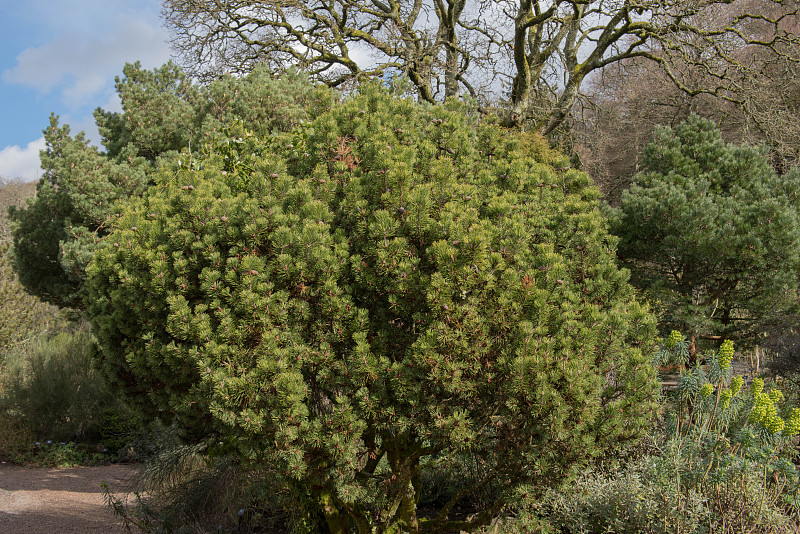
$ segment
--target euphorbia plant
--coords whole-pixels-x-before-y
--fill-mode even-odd
[[[636,441],[645,431],[655,406],[656,384],[647,356],[654,331],[652,316],[635,301],[624,272],[614,265],[614,244],[597,207],[598,195],[582,172],[558,170],[526,153],[512,135],[465,113],[396,99],[373,86],[317,119],[299,139],[304,145],[280,149],[271,141],[225,144],[224,157],[212,145],[201,159],[187,155],[164,171],[145,197],[126,206],[90,268],[88,308],[101,349],[100,360],[119,385],[145,401],[156,414],[176,420],[187,436],[213,436],[217,447],[247,463],[274,465],[333,532],[473,530],[488,523],[517,491],[535,491],[564,482],[578,467]],[[422,518],[417,510],[425,460],[451,454],[479,457],[479,473],[438,509]],[[468,519],[452,518],[458,503],[490,486],[495,497]]]
[[[668,412],[668,435],[664,448],[673,454],[663,454],[659,458],[682,495],[689,496],[692,491],[711,496],[706,504],[709,528],[713,531],[740,532],[750,525],[776,519],[768,516],[772,510],[780,509],[789,517],[798,518],[800,499],[800,475],[792,460],[795,455],[792,439],[800,432],[800,408],[785,408],[780,406],[784,396],[776,387],[765,391],[764,380],[756,376],[746,388],[744,376],[732,374],[733,342],[726,339],[716,352],[709,352],[704,355],[705,364],[696,363],[682,378],[674,399],[673,410]],[[662,360],[670,353],[675,360],[686,359],[688,342],[678,331],[673,331],[657,352],[656,361]],[[753,502],[749,497],[755,488],[761,502]]]

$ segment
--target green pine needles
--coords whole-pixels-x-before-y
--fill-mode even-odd
[[[294,133],[263,138],[241,129],[161,167],[153,187],[122,209],[89,267],[87,308],[101,347],[100,361],[119,386],[143,400],[155,414],[176,420],[188,439],[210,438],[213,450],[239,457],[243,465],[274,465],[310,517],[323,521],[330,533],[471,530],[487,525],[519,491],[535,494],[568,481],[580,466],[634,443],[645,432],[657,405],[658,389],[648,357],[654,333],[653,317],[634,298],[625,273],[615,266],[615,244],[597,207],[598,194],[583,172],[558,170],[531,156],[512,135],[469,114],[468,110],[429,106],[394,98],[377,86],[370,86]],[[453,456],[475,458],[476,471],[433,510],[418,511],[425,465]],[[468,517],[457,510],[465,502],[477,502]],[[476,493],[493,497],[470,501]]]
[[[633,281],[661,308],[663,322],[694,337],[716,339],[728,337],[753,340],[771,321],[796,309],[800,266],[800,213],[797,208],[800,189],[796,170],[779,177],[770,166],[764,149],[724,143],[720,132],[712,122],[693,115],[675,129],[660,128],[644,154],[644,172],[637,175],[635,185],[623,194],[621,206],[617,213],[615,232],[620,237],[619,257],[632,272]]]
[[[291,72],[277,80],[262,66],[242,78],[223,77],[206,86],[193,85],[181,70],[170,62],[152,71],[144,70],[138,62],[125,66],[115,85],[124,111],[120,113],[97,109],[94,114],[105,151],[89,145],[83,133],[72,135],[68,126],[59,126],[57,117],[51,117],[49,127],[43,132],[46,145],[41,157],[44,174],[37,185],[37,194],[24,208],[11,210],[14,267],[23,286],[32,294],[60,307],[83,308],[86,267],[99,240],[108,233],[107,219],[117,213],[115,204],[139,195],[155,181],[151,176],[161,160],[169,160],[182,150],[195,151],[238,121],[245,121],[260,136],[278,136],[299,127],[326,109],[334,100],[334,92],[312,85],[302,74]]]

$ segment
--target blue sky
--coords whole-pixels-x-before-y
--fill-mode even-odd
[[[83,129],[96,145],[99,140],[91,112],[99,106],[107,110],[121,110],[114,88],[114,77],[120,75],[124,63],[140,60],[145,68],[153,68],[170,60],[170,50],[160,18],[160,0],[0,0],[0,177],[34,180],[40,176],[38,153],[44,146],[41,130],[47,126],[51,111],[61,117],[61,123],[69,123],[74,133]]]

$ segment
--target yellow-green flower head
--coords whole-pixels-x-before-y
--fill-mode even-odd
[[[738,394],[742,387],[744,382],[744,380],[741,376],[737,375],[732,379],[730,388],[733,394],[734,395]]]
[[[782,433],[784,436],[789,437],[796,435],[800,432],[800,408],[794,408],[786,421],[786,423]]]
[[[765,404],[765,413],[764,417],[765,421],[769,421],[777,417],[777,409],[773,403],[769,402]]]
[[[767,394],[760,392],[754,396],[754,404],[750,414],[749,421],[752,424],[760,424],[764,425],[769,419],[772,413],[775,413],[775,409],[774,405]]]
[[[784,399],[782,392],[778,389],[774,389],[769,392],[769,394],[770,400],[774,403],[776,403]]]
[[[749,420],[751,424],[760,424],[766,430],[773,434],[781,432],[785,429],[786,425],[785,421],[777,415],[777,408],[768,394],[761,393],[757,396],[755,404],[751,412]]]
[[[727,409],[729,407],[731,398],[732,398],[733,394],[730,388],[724,388],[721,392],[720,396],[721,404],[723,409]]]
[[[722,344],[719,350],[718,355],[720,369],[724,370],[729,367],[733,357],[734,352],[733,343],[731,340],[725,340]]]
[[[704,383],[700,390],[701,397],[705,399],[706,398],[708,397],[713,393],[714,389],[713,385],[709,383]]]
[[[776,415],[770,417],[768,421],[763,425],[770,433],[775,434],[779,433],[783,431],[785,427],[785,423],[783,419]]]
[[[682,341],[683,337],[681,333],[676,330],[672,330],[669,335],[666,345],[670,349],[674,347]]]
[[[763,390],[764,384],[763,379],[759,378],[754,378],[751,384],[751,392],[754,398],[758,396]]]
[[[764,406],[759,406],[757,405],[752,408],[749,418],[749,423],[754,424],[758,424],[762,422],[764,418],[766,410]]]

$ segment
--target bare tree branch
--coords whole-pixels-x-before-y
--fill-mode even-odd
[[[587,76],[610,65],[635,58],[647,59],[661,66],[675,85],[690,95],[709,94],[736,100],[743,72],[753,67],[744,63],[744,52],[753,48],[794,63],[799,48],[797,3],[773,0],[469,0],[163,0],[163,15],[173,35],[173,46],[194,75],[214,77],[224,72],[246,72],[259,62],[266,62],[276,73],[297,65],[319,80],[333,86],[395,72],[406,73],[421,99],[431,102],[460,95],[462,89],[479,98],[503,98],[498,80],[507,80],[508,125],[525,125],[546,134],[560,128],[578,99]],[[690,64],[705,71],[707,85],[692,85],[677,66]]]

